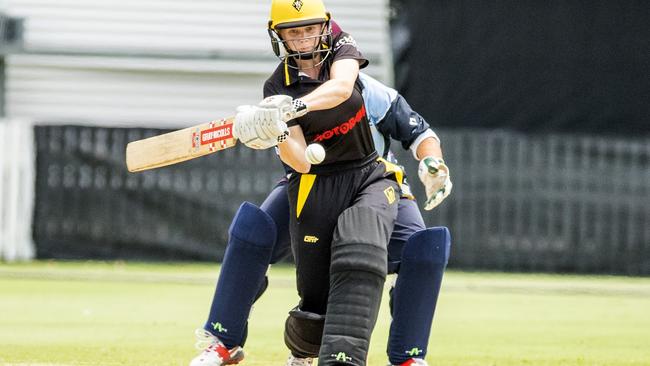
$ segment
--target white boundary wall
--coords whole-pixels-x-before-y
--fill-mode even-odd
[[[34,171],[35,163],[33,127],[28,120],[12,120],[0,119],[0,259],[10,262],[15,261],[32,259],[35,254],[34,244],[32,238],[32,215],[34,200]]]
[[[4,0],[9,15],[24,18],[25,54],[8,56],[6,64],[6,112],[8,117],[25,117],[40,123],[56,123],[113,126],[144,126],[176,128],[231,115],[237,105],[257,103],[262,97],[262,83],[279,63],[272,52],[266,29],[270,0],[250,0],[243,2],[220,0],[133,0],[117,3],[105,0]],[[392,79],[392,62],[388,27],[388,0],[325,0],[328,9],[342,28],[352,34],[371,64],[366,71],[373,76],[390,83]]]

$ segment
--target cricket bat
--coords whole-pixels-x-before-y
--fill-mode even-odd
[[[128,143],[126,149],[126,164],[129,172],[137,172],[157,168],[174,164],[196,158],[235,146],[237,141],[233,134],[233,128],[234,116],[175,131]]]

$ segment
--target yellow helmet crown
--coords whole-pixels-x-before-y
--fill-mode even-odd
[[[327,22],[330,18],[330,14],[326,10],[322,0],[272,0],[269,25],[270,30],[297,27],[314,24]]]

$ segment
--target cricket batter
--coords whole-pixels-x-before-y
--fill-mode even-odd
[[[286,341],[292,352],[288,365],[312,364],[310,358],[319,355],[320,337],[323,332],[323,315],[327,310],[323,346],[320,350],[320,360],[322,364],[365,364],[365,355],[372,326],[374,322],[386,265],[386,250],[384,244],[392,226],[386,217],[393,214],[394,210],[384,210],[396,204],[385,190],[372,189],[379,183],[385,183],[386,177],[394,167],[385,162],[376,163],[371,131],[359,127],[368,126],[364,110],[368,109],[372,120],[385,136],[392,136],[402,141],[405,147],[411,147],[417,157],[426,157],[421,164],[423,168],[420,175],[426,186],[429,199],[425,208],[431,208],[445,198],[451,188],[447,169],[437,157],[441,157],[438,141],[424,120],[409,108],[407,103],[393,90],[385,87],[371,79],[361,77],[364,85],[363,92],[369,99],[364,106],[360,98],[359,83],[354,83],[351,98],[329,110],[327,116],[343,115],[347,122],[353,126],[334,141],[335,133],[327,134],[327,126],[310,131],[310,125],[317,126],[322,117],[312,112],[290,124],[295,137],[295,127],[304,128],[307,139],[320,141],[333,140],[331,144],[323,143],[327,149],[327,160],[320,166],[308,166],[309,174],[293,174],[289,184],[289,190],[292,197],[291,212],[294,234],[294,251],[298,265],[299,291],[302,299],[299,307],[293,311],[287,322]],[[392,257],[398,260],[406,238],[410,237],[405,246],[400,273],[393,296],[393,312],[396,319],[391,328],[391,340],[389,344],[389,356],[393,364],[426,364],[421,357],[426,350],[431,321],[443,270],[448,254],[448,235],[446,230],[425,230],[417,207],[413,200],[401,199],[399,211],[407,218],[401,231],[399,223],[393,236],[401,237]],[[329,16],[322,8],[317,17],[308,18],[300,30],[317,24],[312,40],[329,37],[323,48],[331,49],[334,44],[333,56],[328,52],[321,56],[315,52],[321,45],[297,46],[298,54],[285,59],[283,63],[265,85],[265,95],[283,93],[297,96],[307,94],[304,99],[309,100],[308,94],[327,82],[327,70],[334,71],[337,60],[358,60],[357,67],[366,63],[356,48],[351,37],[337,29],[329,33]],[[264,273],[271,258],[275,243],[264,247],[236,229],[247,226],[246,221],[254,218],[258,238],[283,237],[282,233],[277,233],[275,223],[286,219],[286,207],[283,215],[273,215],[282,212],[282,204],[267,205],[269,201],[282,202],[274,198],[285,188],[282,184],[274,190],[260,210],[245,203],[240,209],[231,228],[231,237],[216,293],[223,289],[227,294],[227,278],[237,274],[226,270],[229,263],[246,263],[246,273],[239,278],[251,278],[250,262],[256,262],[261,281],[250,287],[254,291],[244,303],[252,304],[257,293],[263,288]],[[228,323],[228,317],[220,321],[209,321],[205,328],[219,334],[220,339],[225,342],[231,336],[238,337],[229,348],[217,340],[212,348],[208,347],[204,353],[196,358],[208,359],[210,355],[216,356],[218,363],[191,363],[217,365],[238,362],[244,354],[235,346],[243,344],[245,336],[246,318],[251,308],[248,304],[243,313],[243,319],[232,326],[228,332],[221,333]],[[348,288],[354,284],[363,286],[368,302],[355,314],[332,312],[332,308],[346,307],[359,299],[345,299],[352,293]],[[421,301],[429,302],[431,313],[427,321],[421,321],[413,311],[399,311],[413,303],[423,303],[406,294],[420,293],[428,288],[432,289],[431,294]],[[342,189],[348,194],[330,216],[328,227],[323,228],[323,205],[319,206],[318,197],[330,204],[334,195],[341,193],[340,180],[346,181],[345,186],[357,189]],[[276,28],[289,40],[295,27],[282,28],[282,24],[294,25],[305,20],[292,18],[276,22]],[[210,319],[220,319],[219,310],[228,306],[217,306],[231,297],[216,295]],[[252,139],[257,148],[268,143],[272,146],[277,144],[277,136],[272,137],[255,135]],[[300,201],[302,180],[306,176],[313,177],[312,186],[301,205]],[[301,70],[319,69],[326,77],[313,74],[317,79],[301,75],[297,67]],[[418,333],[418,325],[424,323],[426,329],[418,335],[419,343],[408,343],[409,334]],[[296,170],[305,170],[299,155],[288,158]],[[261,109],[247,115],[266,113],[275,107],[266,100]],[[417,318],[409,323],[400,320],[401,313]],[[315,222],[316,230],[297,228]],[[258,230],[264,224],[269,228],[270,236]],[[389,252],[390,267],[395,270],[396,264]],[[308,261],[307,269],[299,264],[299,258]],[[332,154],[354,158],[336,160]],[[257,249],[255,254],[243,249],[248,246]],[[389,140],[385,137],[377,140],[379,146]],[[380,187],[398,189],[394,184],[386,184]],[[332,245],[319,245],[324,239],[328,242],[333,239]],[[369,228],[368,232],[359,235],[359,228]],[[362,204],[355,204],[355,195],[363,197],[359,200]],[[309,212],[312,206],[317,206],[319,212]],[[349,138],[352,143],[346,148],[346,141],[342,138]],[[398,344],[402,338],[408,341],[403,345]],[[303,107],[294,105],[297,113]],[[432,254],[431,247],[438,248],[437,252]],[[242,307],[240,301],[234,301],[237,307]],[[367,192],[371,199],[367,200],[363,195]],[[446,173],[441,180],[440,170]],[[331,253],[332,272],[329,271]],[[369,256],[375,260],[369,261],[364,256]],[[320,21],[309,25],[315,18]],[[301,235],[308,232],[318,235]],[[292,46],[284,45],[290,51]],[[327,64],[327,56],[332,57]],[[311,101],[304,104],[311,106]],[[239,294],[242,287],[237,287]],[[333,290],[329,291],[331,282]]]

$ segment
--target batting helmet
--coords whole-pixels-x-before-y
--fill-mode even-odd
[[[330,14],[326,10],[322,0],[273,0],[271,5],[270,18],[268,26],[271,30],[296,27],[328,22],[330,18]]]

